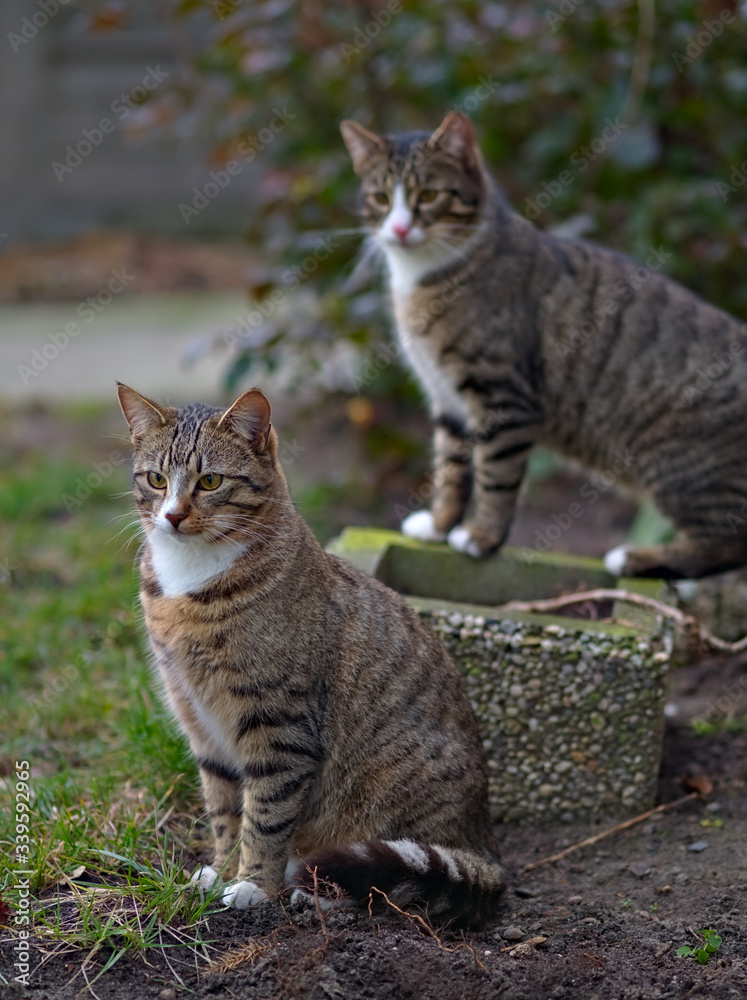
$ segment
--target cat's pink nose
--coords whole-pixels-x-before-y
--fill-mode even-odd
[[[166,519],[177,529],[182,521],[186,519],[186,514],[178,512],[170,513],[165,515]]]
[[[399,239],[404,242],[406,238],[410,231],[411,227],[409,224],[401,224],[400,223],[392,225],[392,230]]]

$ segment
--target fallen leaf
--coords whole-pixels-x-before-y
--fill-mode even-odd
[[[713,782],[706,774],[699,774],[692,776],[683,775],[680,780],[684,788],[689,791],[694,791],[704,796],[709,795],[713,788]]]

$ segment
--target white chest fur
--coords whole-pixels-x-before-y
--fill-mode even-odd
[[[175,597],[197,591],[209,581],[226,573],[244,550],[235,543],[208,542],[199,537],[174,537],[157,528],[150,535],[148,541],[153,567],[160,586],[166,597]]]
[[[404,330],[398,330],[405,354],[414,372],[427,395],[434,414],[446,414],[467,423],[469,419],[469,412],[464,399],[459,395],[450,372],[440,365],[434,355],[432,346],[426,337],[413,335]]]

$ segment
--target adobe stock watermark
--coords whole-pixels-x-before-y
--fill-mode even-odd
[[[582,173],[596,160],[604,154],[611,144],[615,142],[624,131],[629,128],[629,124],[620,121],[618,117],[614,119],[606,118],[600,135],[592,139],[588,145],[581,146],[570,155],[569,161],[575,171],[564,169],[552,180],[542,182],[541,189],[532,197],[525,200],[524,215],[531,220],[538,218],[551,203],[575,182],[576,175]]]
[[[104,462],[93,461],[92,470],[85,478],[77,477],[73,494],[63,493],[60,499],[68,514],[73,514],[92,494],[97,489],[113,474],[117,466],[129,462],[129,456],[117,451],[111,451]]]
[[[220,20],[222,20],[236,12],[241,4],[242,0],[212,0],[211,5],[214,11]]]
[[[454,105],[452,109],[468,114],[472,112],[484,101],[493,95],[494,92],[500,88],[500,83],[494,81],[492,74],[487,77],[482,76],[478,77],[478,82],[472,93],[461,102]]]
[[[741,164],[732,166],[729,178],[729,183],[722,181],[716,182],[716,189],[724,202],[728,201],[729,197],[734,194],[747,183],[747,160],[744,160]]]
[[[24,16],[21,20],[19,32],[8,32],[7,37],[13,51],[16,55],[22,47],[29,44],[59,11],[63,7],[68,4],[71,0],[37,0],[37,10],[29,16]]]
[[[747,676],[743,676],[737,683],[721,686],[722,693],[716,698],[708,701],[702,719],[707,722],[714,723],[729,719],[734,716],[741,701],[747,697]]]
[[[231,159],[225,165],[225,169],[209,172],[208,179],[202,186],[193,188],[193,197],[191,203],[181,202],[177,206],[184,223],[189,225],[192,218],[197,216],[229,186],[233,178],[240,175],[247,164],[253,162],[262,151],[267,148],[297,115],[289,111],[287,103],[282,109],[274,108],[272,117],[266,126],[260,129],[256,135],[244,137],[238,144],[237,150],[242,159]]]
[[[14,981],[28,986],[31,972],[30,953],[30,909],[31,903],[30,880],[34,872],[30,867],[30,857],[32,837],[31,822],[31,807],[30,764],[27,760],[15,761],[14,852],[17,866],[11,870],[11,888],[17,900],[14,916],[14,925],[17,931],[14,936],[13,949],[15,953],[14,968],[17,972]]]
[[[726,8],[719,13],[717,17],[704,19],[699,26],[698,30],[688,37],[684,52],[672,52],[672,59],[679,73],[683,73],[686,67],[695,62],[703,53],[723,32],[726,26],[735,23],[737,19],[732,10]]]
[[[734,340],[729,345],[728,350],[712,352],[708,362],[700,366],[697,370],[697,374],[692,383],[685,388],[683,396],[684,403],[689,407],[693,406],[708,390],[711,386],[729,372],[739,357],[744,353],[745,347],[740,341]],[[743,336],[747,335],[747,324],[743,324],[739,333]]]
[[[37,378],[60,353],[68,347],[72,340],[80,335],[84,326],[90,324],[113,300],[115,296],[121,294],[135,277],[127,273],[124,267],[111,270],[111,278],[94,296],[90,296],[76,307],[76,315],[82,322],[76,319],[72,319],[66,323],[62,329],[49,333],[47,337],[48,341],[44,346],[32,350],[28,365],[18,364],[17,370],[23,384],[27,387],[32,379]]]
[[[6,557],[0,564],[0,585],[11,586],[13,579],[13,572],[16,567],[11,564],[9,558]]]
[[[625,272],[623,277],[616,280],[612,295],[592,312],[589,318],[572,331],[566,341],[560,345],[560,361],[565,361],[568,357],[576,352],[591,338],[595,336],[610,317],[615,315],[652,276],[662,268],[666,260],[672,257],[672,253],[662,246],[650,249],[645,262],[637,267],[633,266]]]
[[[747,526],[747,499],[742,501],[737,514],[730,512],[727,515],[725,521],[730,530],[733,535],[742,534]]]
[[[628,448],[616,450],[614,458],[608,469],[592,475],[579,489],[579,500],[572,501],[565,510],[551,515],[550,521],[544,528],[536,530],[534,547],[522,546],[519,554],[523,560],[531,564],[543,553],[549,551],[571,527],[573,523],[583,517],[587,510],[592,506],[622,478],[624,478],[637,460]]]
[[[106,135],[113,133],[121,122],[125,120],[170,73],[164,70],[157,63],[156,67],[148,66],[141,83],[133,87],[129,92],[120,94],[110,105],[110,111],[116,115],[116,120],[105,116],[92,128],[84,128],[75,145],[71,143],[66,146],[64,161],[53,160],[51,166],[57,180],[61,182],[88,158],[96,148],[102,144]]]
[[[378,37],[381,33],[391,22],[392,18],[402,12],[403,8],[402,0],[390,0],[383,9],[371,13],[371,19],[361,27],[356,28],[351,39],[352,44],[347,42],[340,43],[340,51],[343,58],[347,62],[356,57],[367,48],[371,41]]]
[[[298,264],[285,270],[281,278],[282,285],[277,286],[263,299],[253,303],[253,309],[245,316],[237,316],[235,325],[221,336],[228,347],[241,348],[248,346],[251,334],[259,329],[274,316],[290,294],[296,290],[318,270],[320,264],[328,259],[334,250],[340,247],[340,242],[330,235],[318,240],[313,250]]]
[[[548,8],[545,12],[545,17],[549,24],[553,32],[557,32],[561,24],[569,17],[573,15],[576,11],[584,2],[584,0],[560,0],[555,11]]]

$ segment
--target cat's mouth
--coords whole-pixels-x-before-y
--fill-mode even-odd
[[[162,519],[158,518],[155,523],[156,529],[168,537],[186,541],[195,537],[200,532],[195,530],[193,526],[185,525],[184,519],[173,521],[170,519]]]
[[[382,235],[384,243],[389,247],[410,250],[422,247],[426,241],[426,237],[422,230],[417,227],[413,227],[404,232],[385,231]]]

